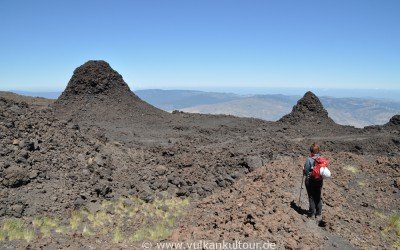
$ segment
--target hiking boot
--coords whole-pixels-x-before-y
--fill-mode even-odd
[[[325,227],[326,226],[326,222],[325,222],[323,217],[321,215],[317,215],[315,218],[317,225],[321,227]]]

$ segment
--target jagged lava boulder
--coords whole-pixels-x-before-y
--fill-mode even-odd
[[[372,129],[373,131],[374,129],[383,130],[393,134],[399,135],[400,133],[400,115],[398,114],[393,116],[392,116],[390,120],[385,124],[384,125],[372,126],[370,128],[366,128],[370,130]],[[398,146],[400,145],[400,139],[398,138],[396,139],[391,140]]]
[[[168,114],[158,109],[143,101],[132,92],[119,73],[111,68],[107,62],[101,60],[97,61],[92,60],[87,62],[76,69],[65,90],[55,103],[54,108],[56,114],[63,119],[75,118],[80,121],[85,120],[89,120],[97,122],[123,120],[136,120],[140,119],[144,116],[152,116],[156,117]]]
[[[400,115],[394,115],[389,121],[389,122],[385,124],[385,126],[390,127],[395,127],[400,128]]]
[[[328,116],[328,112],[323,106],[319,99],[316,95],[309,91],[297,102],[297,103],[293,108],[291,112],[280,119],[279,122],[291,124],[301,124],[305,123],[310,124],[319,124],[324,123],[335,124],[333,120]]]

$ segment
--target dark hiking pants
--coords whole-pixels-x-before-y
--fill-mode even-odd
[[[306,189],[308,194],[309,202],[309,216],[316,216],[321,215],[322,209],[321,190],[322,192],[323,181],[321,180],[315,180],[310,178],[306,178],[305,183]]]

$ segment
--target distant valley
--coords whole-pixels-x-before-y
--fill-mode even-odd
[[[292,108],[301,97],[297,95],[264,94],[262,95],[241,95],[230,93],[210,92],[186,90],[171,90],[150,89],[134,91],[138,96],[145,101],[159,108],[170,112],[174,110],[195,113],[218,114],[227,114],[242,117],[251,117],[258,118],[270,121],[276,121],[284,115],[290,112]],[[377,125],[386,123],[394,115],[400,113],[400,101],[370,98],[341,98],[325,96],[320,96],[320,100],[328,111],[331,118],[336,122],[343,125],[351,125],[357,127],[362,127],[370,125]],[[37,93],[16,91],[16,93],[33,96],[37,96],[56,99],[60,94],[59,92],[47,92]]]
[[[270,95],[240,95],[228,93],[205,92],[199,91],[177,90],[140,90],[135,92],[139,97],[155,106],[167,111],[178,110],[195,113],[218,114],[228,114],[243,117],[252,117],[272,121],[276,121],[284,115],[290,112],[292,108],[301,97],[296,95],[282,95],[278,94]],[[400,101],[396,101],[370,98],[341,98],[322,96],[320,98],[324,106],[328,111],[331,118],[336,122],[343,125],[351,125],[357,127],[362,127],[370,125],[385,124],[394,115],[400,113]]]

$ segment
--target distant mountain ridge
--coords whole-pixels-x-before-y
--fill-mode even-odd
[[[228,114],[243,117],[253,117],[271,121],[275,121],[279,119],[290,112],[292,108],[302,96],[296,95],[268,94],[258,95],[242,95],[230,93],[210,92],[187,90],[171,90],[150,89],[134,91],[137,96],[154,106],[167,111],[180,110],[186,112],[213,114]],[[400,113],[400,101],[369,98],[341,98],[325,96],[319,96],[320,100],[330,116],[336,123],[344,125],[351,125],[357,127],[362,127],[370,125],[381,125],[387,123],[392,116]],[[45,93],[26,92],[16,91],[16,93],[33,96],[37,96],[55,99],[61,94],[57,92]]]
[[[161,109],[169,111],[176,110],[180,110],[185,112],[215,114],[228,114],[243,117],[253,117],[271,121],[275,121],[287,114],[291,112],[292,108],[301,97],[297,95],[266,94],[262,95],[241,95],[229,93],[208,92],[185,90],[154,90],[141,90],[134,92],[142,99]],[[344,125],[351,125],[357,127],[362,127],[372,125],[381,125],[387,123],[392,116],[400,113],[400,101],[369,98],[340,98],[325,96],[321,96],[320,99],[323,105],[327,110],[329,115],[336,123]]]

